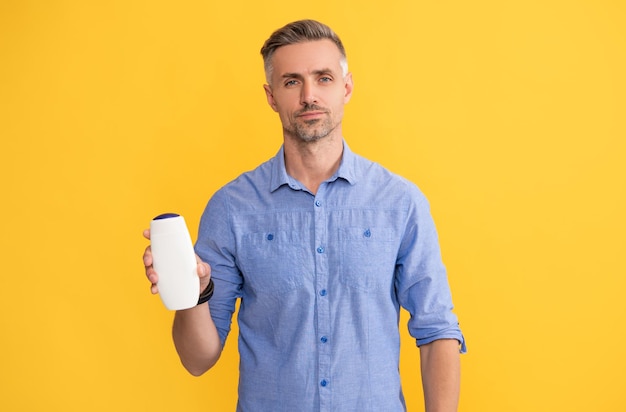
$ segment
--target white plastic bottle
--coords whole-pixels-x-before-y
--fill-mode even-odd
[[[178,214],[169,213],[156,216],[151,222],[151,246],[153,258],[153,266],[159,278],[157,285],[161,299],[166,308],[170,310],[179,310],[186,309],[196,306],[200,292],[200,283],[197,273],[197,264],[193,246],[184,218]]]

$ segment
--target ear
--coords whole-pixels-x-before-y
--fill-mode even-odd
[[[263,86],[266,94],[267,101],[271,108],[276,112],[278,111],[277,108],[273,95],[272,88],[268,85],[266,84]]]
[[[344,96],[344,104],[348,103],[350,101],[353,90],[354,84],[353,85],[352,73],[348,73],[344,78],[345,95]]]

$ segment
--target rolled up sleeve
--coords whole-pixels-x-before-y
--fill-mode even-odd
[[[403,237],[397,261],[395,279],[399,302],[410,314],[408,325],[409,332],[416,340],[417,346],[421,346],[440,339],[458,339],[461,353],[465,353],[467,349],[464,337],[460,329],[457,316],[453,312],[453,307],[446,269],[442,261],[437,233],[427,200],[422,196],[413,203],[413,207],[408,216],[405,233]]]

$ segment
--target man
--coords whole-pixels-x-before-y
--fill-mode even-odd
[[[217,362],[226,339],[237,299],[241,299],[238,318],[240,358],[239,411],[405,411],[398,369],[400,341],[398,323],[400,306],[410,311],[409,330],[420,348],[424,395],[427,411],[456,411],[459,391],[459,344],[464,352],[464,341],[452,308],[450,293],[427,200],[414,184],[351,152],[342,135],[343,107],[350,99],[354,87],[342,43],[332,30],[319,22],[307,20],[292,23],[274,32],[262,47],[267,83],[264,87],[268,102],[282,122],[284,143],[275,157],[216,191],[202,216],[196,248],[201,289],[215,291],[207,304],[176,312],[172,335],[183,365],[194,375],[201,375]],[[152,293],[157,293],[158,275],[154,270],[149,246],[144,255],[147,276],[152,284]]]

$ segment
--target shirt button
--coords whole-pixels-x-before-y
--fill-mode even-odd
[[[320,207],[321,207],[321,203],[322,205],[321,201],[317,200],[315,202],[315,206]]]
[[[324,247],[321,246],[317,248],[317,253],[321,254],[324,253],[324,249],[325,251]]]
[[[320,340],[322,343],[327,343],[328,340],[326,336],[322,336]]]
[[[320,296],[326,296],[327,294],[327,290],[325,289],[323,289],[319,292]]]
[[[326,387],[328,385],[328,381],[326,379],[322,379],[324,380],[321,380],[320,384],[322,387]]]

